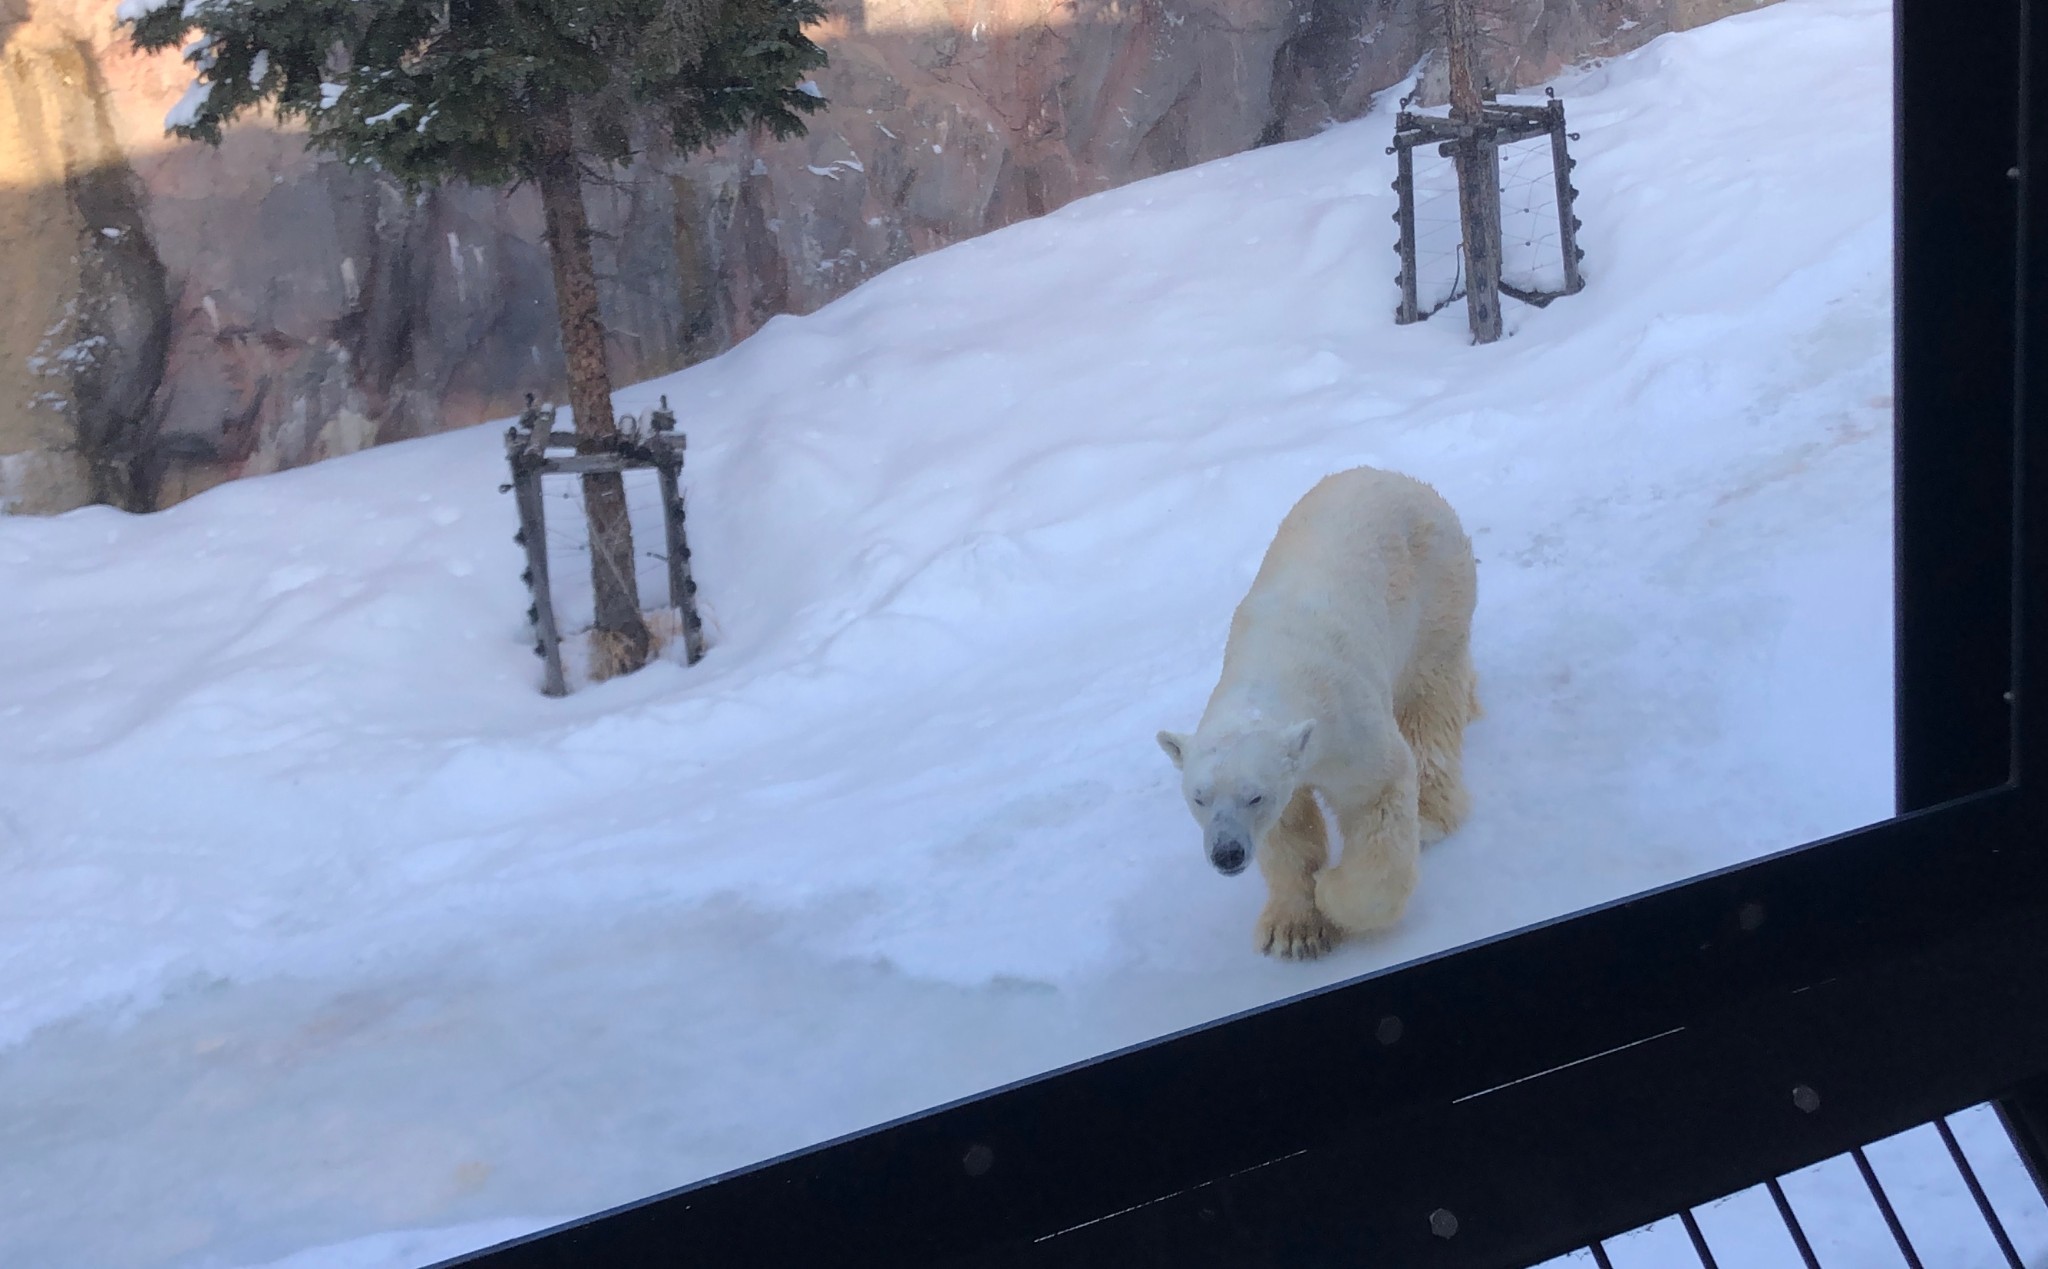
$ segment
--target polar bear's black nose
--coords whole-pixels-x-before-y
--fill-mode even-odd
[[[1211,853],[1212,862],[1217,869],[1227,875],[1233,875],[1243,870],[1246,865],[1247,852],[1240,843],[1231,842],[1218,845]]]

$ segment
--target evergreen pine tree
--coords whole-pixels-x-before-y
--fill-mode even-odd
[[[312,145],[384,172],[414,190],[453,180],[483,186],[534,182],[542,200],[576,433],[598,443],[617,435],[582,180],[588,167],[630,159],[635,123],[661,128],[686,153],[757,125],[782,138],[803,134],[803,117],[825,105],[804,77],[826,59],[803,29],[824,15],[820,0],[125,0],[116,14],[138,49],[153,51],[183,45],[196,80],[165,122],[174,135],[218,144],[224,123],[266,104],[282,119],[304,121]],[[640,610],[623,482],[617,473],[584,477],[596,614],[594,665],[599,678],[637,669],[648,657],[651,639]]]

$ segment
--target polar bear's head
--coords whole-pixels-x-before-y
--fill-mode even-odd
[[[1161,730],[1157,741],[1181,772],[1184,797],[1196,821],[1203,827],[1205,849],[1212,864],[1227,876],[1244,871],[1258,846],[1292,799],[1308,766],[1315,729],[1314,719],[1286,727],[1255,727],[1189,735]]]

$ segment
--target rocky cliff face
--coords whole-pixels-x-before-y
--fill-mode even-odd
[[[526,391],[552,392],[562,372],[534,195],[454,188],[411,199],[372,176],[306,152],[293,133],[251,122],[214,149],[166,140],[161,118],[187,82],[176,57],[137,58],[112,26],[112,0],[0,0],[0,360],[0,508],[52,512],[96,500],[140,510],[166,505],[218,482],[513,412]],[[1078,196],[1354,118],[1426,55],[1435,21],[1419,0],[845,0],[820,35],[833,60],[817,80],[832,104],[795,143],[742,138],[694,158],[652,153],[611,187],[590,190],[619,383],[662,373],[727,348],[779,312],[808,312],[907,257],[1055,208]],[[1753,4],[1753,0],[1480,0],[1496,17],[1487,76],[1504,90]]]

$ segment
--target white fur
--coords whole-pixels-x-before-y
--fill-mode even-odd
[[[1234,858],[1238,843],[1249,846],[1268,882],[1269,898],[1254,935],[1259,950],[1287,957],[1319,956],[1345,935],[1375,931],[1397,922],[1417,882],[1419,847],[1454,831],[1469,809],[1461,765],[1463,730],[1480,712],[1468,647],[1477,580],[1471,546],[1454,512],[1432,488],[1405,475],[1361,467],[1323,478],[1283,519],[1250,590],[1233,616],[1220,679],[1193,735],[1160,732],[1160,743],[1183,773],[1183,789],[1214,860]],[[1321,800],[1333,814],[1345,851],[1332,866]]]

